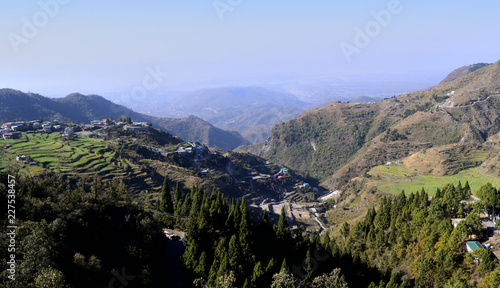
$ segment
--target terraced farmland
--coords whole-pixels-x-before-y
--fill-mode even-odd
[[[128,159],[117,157],[116,146],[111,141],[82,137],[75,138],[74,140],[67,141],[57,133],[45,134],[27,134],[23,133],[20,139],[10,140],[1,140],[0,145],[2,148],[2,157],[0,160],[0,170],[6,170],[9,166],[17,168],[26,173],[38,173],[45,170],[49,170],[61,172],[67,175],[72,175],[77,174],[92,177],[97,173],[103,180],[120,179],[133,179],[131,184],[140,190],[158,190],[159,185],[148,174],[141,170],[139,163],[134,163]],[[16,160],[16,156],[22,155],[26,156],[26,160]],[[11,147],[5,148],[6,145]]]

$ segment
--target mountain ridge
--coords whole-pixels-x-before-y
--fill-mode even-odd
[[[405,158],[425,149],[447,145],[471,144],[476,147],[485,141],[488,137],[497,133],[500,128],[500,84],[500,61],[450,81],[440,84],[426,91],[418,91],[371,103],[348,104],[344,103],[333,103],[320,108],[308,111],[299,117],[274,127],[268,141],[262,144],[237,148],[236,151],[253,153],[276,163],[286,165],[295,170],[320,180],[324,186],[334,189],[339,189],[375,166]]]
[[[226,150],[231,150],[241,145],[251,144],[238,133],[234,131],[227,131],[220,129],[205,121],[195,116],[176,120],[168,118],[155,117],[136,112],[125,107],[114,103],[97,94],[85,95],[78,93],[73,93],[61,98],[50,98],[34,93],[25,93],[13,89],[8,88],[4,89],[0,89],[0,121],[25,120],[37,120],[42,118],[57,119],[63,121],[80,123],[103,118],[111,117],[116,119],[120,116],[130,117],[135,121],[144,121],[149,122],[162,129],[170,133],[185,139],[189,139],[202,142],[210,146]],[[190,131],[199,131],[204,130],[208,131],[215,136],[210,137],[201,133],[191,134]],[[172,126],[174,122],[176,125]]]

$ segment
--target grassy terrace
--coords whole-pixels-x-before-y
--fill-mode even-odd
[[[2,155],[0,162],[0,170],[4,170],[11,166],[17,167],[22,171],[28,173],[38,173],[46,169],[54,171],[59,171],[68,174],[76,174],[92,176],[97,173],[105,179],[123,178],[128,177],[135,179],[142,178],[144,183],[148,183],[147,175],[138,169],[138,166],[127,159],[115,158],[116,152],[108,149],[105,140],[82,137],[78,137],[70,141],[65,141],[58,133],[44,134],[46,133],[29,134],[23,133],[19,139],[11,140],[0,140],[0,144]],[[25,155],[29,159],[26,161],[16,161],[16,156]],[[37,162],[37,165],[29,165],[29,162]],[[11,147],[4,149],[5,145],[11,145]],[[126,171],[123,167],[129,167]]]
[[[454,175],[448,176],[422,175],[414,175],[412,171],[401,166],[386,166],[382,165],[372,169],[370,173],[371,176],[370,181],[371,185],[377,187],[380,191],[393,194],[399,194],[403,189],[407,192],[421,191],[422,187],[432,196],[435,192],[437,188],[441,188],[448,183],[458,184],[460,180],[463,186],[467,180],[468,181],[473,193],[487,182],[491,182],[496,187],[500,187],[500,179],[495,176],[483,173],[480,167],[469,168]]]

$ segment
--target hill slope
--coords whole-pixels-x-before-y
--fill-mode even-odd
[[[452,72],[444,79],[439,83],[442,84],[453,81],[454,80],[463,76],[465,76],[471,73],[488,65],[490,65],[486,63],[477,63],[479,64],[474,64],[466,66],[461,67],[457,69]]]
[[[235,131],[227,131],[217,128],[205,121],[196,117],[183,118],[178,120],[169,118],[153,117],[132,111],[123,106],[114,103],[98,95],[83,95],[78,93],[74,93],[62,98],[48,98],[37,94],[29,93],[25,93],[11,89],[0,89],[0,121],[10,121],[18,119],[22,120],[51,119],[57,119],[61,121],[78,123],[111,117],[115,119],[121,116],[131,117],[135,121],[147,121],[168,132],[184,139],[188,139],[205,143],[210,146],[226,150],[230,150],[241,145],[251,144]],[[200,133],[200,131],[209,131],[209,133]]]
[[[487,158],[468,160],[460,156],[479,147],[490,136],[500,132],[500,61],[448,82],[438,85],[427,91],[411,93],[373,103],[347,104],[334,103],[321,108],[308,111],[298,118],[274,127],[268,142],[262,145],[241,147],[236,151],[248,151],[288,166],[306,175],[318,178],[328,187],[339,188],[346,184],[352,179],[368,172],[370,168],[391,161],[400,160],[425,149],[447,145],[452,145],[451,149],[458,149],[459,153],[451,153],[454,165],[448,165],[441,173],[456,173],[462,169],[479,165]]]

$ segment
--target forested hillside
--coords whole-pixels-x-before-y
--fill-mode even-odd
[[[186,229],[185,253],[182,257],[185,271],[181,287],[378,287],[382,288],[405,287],[498,287],[500,280],[500,264],[489,249],[469,253],[465,249],[465,241],[474,237],[484,237],[478,213],[491,202],[487,196],[499,196],[499,191],[489,184],[484,185],[477,194],[487,200],[475,203],[463,201],[469,199],[471,192],[468,184],[455,186],[449,185],[438,190],[431,200],[425,191],[381,199],[380,205],[370,209],[362,221],[351,225],[344,223],[337,232],[331,231],[321,234],[306,235],[299,229],[291,231],[284,209],[276,225],[272,224],[265,212],[258,221],[253,221],[245,200],[231,200],[215,190],[208,194],[202,189],[195,189],[184,195],[177,189],[171,191],[166,181],[157,208],[147,210],[133,203],[128,189],[116,181],[111,183],[89,182],[77,177],[70,179],[58,175],[23,176],[13,171],[0,174],[0,197],[15,194],[16,220],[16,281],[8,282],[6,262],[2,263],[2,281],[10,287],[104,287],[121,279],[127,283],[127,287],[164,287],[172,267],[166,261],[169,257],[166,248],[171,241],[162,236],[161,227]],[[454,217],[466,217],[455,228],[450,220]],[[2,258],[7,259],[7,249],[1,249]],[[6,247],[8,239],[3,236],[2,245]],[[6,226],[7,218],[2,218],[2,227]]]
[[[155,222],[153,214],[133,202],[131,192],[124,184],[117,181],[109,182],[91,181],[78,177],[70,179],[58,174],[46,174],[33,177],[24,176],[11,170],[11,174],[0,173],[0,194],[2,199],[7,199],[7,195],[14,195],[15,202],[11,203],[15,210],[15,250],[7,251],[10,238],[1,237],[1,259],[8,259],[12,251],[15,255],[15,281],[6,277],[10,274],[6,261],[2,261],[1,281],[5,287],[52,287],[56,288],[75,287],[104,287],[117,282],[115,274],[124,277],[134,287],[158,287],[164,281],[167,269],[165,259],[165,240],[160,228]],[[1,217],[2,228],[13,223],[7,224],[7,217]]]

